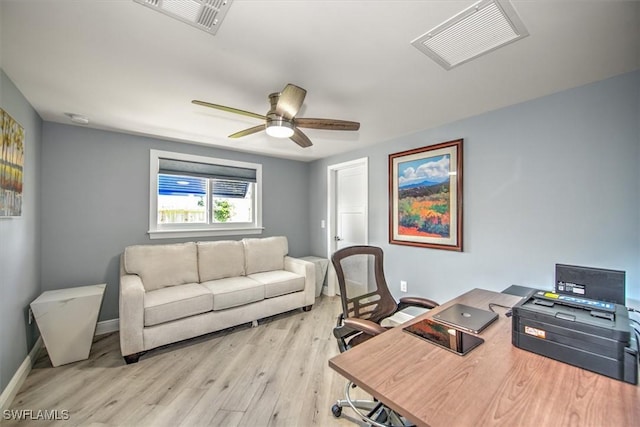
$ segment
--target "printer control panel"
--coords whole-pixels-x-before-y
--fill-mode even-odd
[[[547,301],[551,303],[550,305],[555,302],[569,306],[573,306],[578,308],[594,310],[599,310],[614,313],[616,310],[616,304],[609,302],[600,301],[577,297],[567,295],[563,295],[552,292],[543,291],[539,290],[534,294],[534,298],[543,300],[542,302]]]

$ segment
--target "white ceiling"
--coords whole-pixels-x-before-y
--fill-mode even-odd
[[[90,118],[89,127],[147,135],[307,161],[359,148],[640,68],[640,1],[512,1],[531,36],[446,72],[409,42],[472,4],[475,1],[235,0],[215,37],[129,0],[1,0],[1,67],[45,121],[71,123],[65,113],[78,113]],[[304,130],[315,145],[304,150],[291,141],[268,137],[264,132],[231,141],[226,135],[260,124],[258,120],[190,104],[193,98],[265,114],[268,108],[267,94],[281,90],[289,82],[303,87],[309,91],[299,116],[360,121],[359,132]]]

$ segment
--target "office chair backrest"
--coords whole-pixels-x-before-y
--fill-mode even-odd
[[[389,291],[384,275],[383,264],[383,252],[381,248],[372,246],[352,246],[338,250],[333,254],[332,259],[339,285],[344,318],[354,318],[365,319],[377,323],[396,312],[397,308],[397,303]]]

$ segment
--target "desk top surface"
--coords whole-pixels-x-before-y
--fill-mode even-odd
[[[402,327],[395,328],[329,360],[329,365],[343,376],[420,426],[474,426],[497,425],[540,426],[554,425],[607,426],[623,426],[640,425],[640,387],[606,377],[517,348],[511,344],[511,319],[505,316],[506,309],[496,307],[501,317],[480,334],[485,342],[465,356],[456,355],[402,331]],[[475,289],[407,323],[414,323],[456,303],[460,303],[487,309],[490,302],[512,307],[521,297]]]

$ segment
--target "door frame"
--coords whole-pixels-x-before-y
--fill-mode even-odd
[[[358,159],[327,166],[327,236],[327,258],[331,261],[331,256],[335,250],[334,237],[337,233],[336,228],[336,218],[337,192],[336,185],[337,181],[336,177],[339,170],[362,166],[365,170],[365,178],[364,189],[365,193],[364,212],[365,219],[364,224],[365,240],[364,244],[368,244],[369,190],[369,176],[368,157],[364,157]],[[332,263],[329,263],[327,282],[327,290],[329,296],[334,296],[338,287],[334,269]]]

